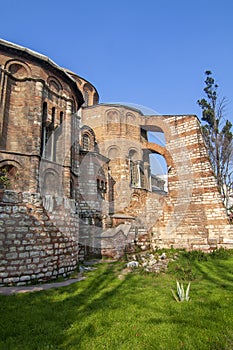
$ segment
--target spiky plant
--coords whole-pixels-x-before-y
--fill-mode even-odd
[[[185,289],[183,283],[178,283],[180,282],[176,281],[177,287],[177,293],[176,293],[172,290],[171,290],[174,297],[177,302],[190,301],[189,293],[190,291],[190,282],[189,282],[185,292]]]

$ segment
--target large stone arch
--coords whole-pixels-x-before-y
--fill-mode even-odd
[[[166,119],[166,117],[162,116],[144,116],[142,125],[145,129],[149,131],[153,131],[156,127],[157,130],[155,131],[160,131],[164,133],[166,144],[172,139],[172,131],[170,123]]]
[[[174,162],[172,157],[169,151],[164,147],[160,145],[149,142],[147,142],[144,144],[144,148],[148,149],[149,151],[154,152],[163,156],[165,159],[167,163],[168,167],[174,167]]]

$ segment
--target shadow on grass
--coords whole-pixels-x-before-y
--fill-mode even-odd
[[[81,347],[82,340],[95,335],[94,327],[91,323],[91,317],[99,311],[101,316],[101,310],[108,308],[115,309],[119,308],[120,301],[117,297],[116,303],[111,301],[125,282],[131,278],[131,275],[127,275],[123,281],[117,278],[118,270],[111,264],[101,264],[96,271],[89,273],[87,279],[69,286],[47,291],[9,296],[1,296],[0,341],[0,349],[28,349],[32,350],[37,349],[68,349],[70,344]],[[104,318],[101,322],[105,323]]]
[[[122,280],[118,278],[124,265],[117,263],[98,265],[98,269],[88,273],[87,279],[69,286],[47,291],[0,297],[1,307],[0,330],[0,349],[12,350],[76,349],[80,350],[107,349],[161,349],[172,350],[184,348],[189,349],[233,349],[233,343],[233,327],[230,322],[233,305],[232,299],[233,283],[232,269],[233,259],[224,261],[218,260],[191,263],[198,276],[198,280],[192,281],[190,294],[192,301],[187,303],[178,303],[173,300],[170,290],[175,284],[175,277],[170,275],[156,277],[131,273],[125,275]]]
[[[201,264],[196,262],[195,267],[198,271],[202,277],[202,279],[208,282],[216,287],[221,288],[228,289],[232,291],[233,289],[233,258],[232,258],[228,260],[218,260],[216,263],[216,260],[211,260]]]

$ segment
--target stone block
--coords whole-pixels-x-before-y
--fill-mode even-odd
[[[18,257],[18,253],[17,252],[13,252],[11,253],[7,253],[6,255],[6,259],[12,260],[13,259],[17,259]]]
[[[20,282],[23,282],[30,281],[31,277],[30,279],[30,276],[26,275],[25,276],[21,276],[20,278]]]

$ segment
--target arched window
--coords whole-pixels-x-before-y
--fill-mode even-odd
[[[131,159],[130,163],[130,167],[131,181],[131,186],[134,187],[141,187],[141,183],[140,168],[140,162],[138,161],[132,161]]]
[[[93,105],[94,105],[98,104],[98,100],[99,101],[97,93],[94,93],[93,100]]]
[[[168,192],[168,171],[167,164],[165,159],[162,155],[154,153],[151,153],[150,156],[151,179],[151,184],[152,190],[153,192],[160,191]]]
[[[52,170],[48,169],[44,174],[43,181],[42,194],[45,195],[43,194],[55,195],[60,194],[60,189],[61,191],[60,185],[59,174],[56,172]]]
[[[64,114],[61,110],[60,115],[60,125],[62,125],[64,116]]]
[[[0,167],[0,189],[9,189],[7,188],[13,189],[17,189],[18,187],[18,180],[19,182],[18,175],[18,170],[15,166],[11,165],[5,165]]]
[[[51,121],[49,124],[48,119],[48,110],[47,103],[45,102],[43,103],[42,120],[42,126],[41,147],[41,156],[47,159],[54,161],[56,160],[56,154],[55,150],[56,148],[54,136],[55,118],[56,111],[55,107],[52,107],[52,110]]]
[[[55,107],[52,107],[52,125],[54,128],[55,118]]]
[[[73,179],[71,179],[70,182],[70,198],[73,199],[75,198],[74,183]]]
[[[42,118],[42,129],[41,146],[41,156],[44,156],[46,141],[46,130],[47,114],[47,103],[45,102],[43,103]]]
[[[85,134],[84,133],[82,142],[83,150],[87,151],[90,150],[90,138],[88,134]]]

